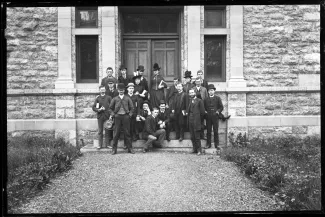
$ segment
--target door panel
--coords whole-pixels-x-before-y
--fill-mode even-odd
[[[160,73],[165,79],[168,83],[172,82],[174,77],[178,77],[179,72],[178,71],[179,67],[178,54],[178,40],[152,40],[152,65],[156,62],[158,63],[161,68]]]
[[[133,71],[134,73],[139,65],[143,65],[145,69],[144,74],[143,74],[145,78],[149,81],[150,81],[150,74],[151,69],[150,60],[150,40],[125,40],[124,43],[124,59],[123,63],[127,68],[127,75],[131,77],[133,77]]]

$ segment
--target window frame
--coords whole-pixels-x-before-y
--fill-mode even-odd
[[[75,28],[98,28],[98,19],[99,21],[98,12],[98,7],[75,7]],[[80,26],[80,17],[78,15],[80,10],[81,11],[85,11],[88,10],[95,11],[96,13],[96,25],[94,26]]]
[[[204,74],[204,79],[214,82],[226,82],[226,47],[227,35],[204,35]],[[207,60],[207,39],[209,38],[213,38],[216,37],[222,37],[222,54],[221,73],[221,78],[212,78],[208,77],[207,66],[206,62]]]
[[[76,48],[76,83],[98,83],[99,81],[99,36],[97,35],[77,35],[75,36]],[[95,39],[96,37],[96,79],[82,79],[81,76],[81,65],[80,56],[81,58],[80,51],[80,39],[82,38],[86,39],[87,38],[91,38]]]
[[[226,6],[204,6],[204,28],[226,28]],[[205,12],[210,11],[218,11],[218,10],[222,11],[222,25],[220,26],[215,26],[207,25],[207,13]]]

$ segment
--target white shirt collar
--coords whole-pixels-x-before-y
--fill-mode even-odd
[[[119,96],[122,100],[124,96],[124,95],[123,93],[122,97],[120,94]]]

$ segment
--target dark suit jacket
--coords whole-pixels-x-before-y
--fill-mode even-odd
[[[192,83],[190,82],[189,82],[187,83],[183,86],[183,88],[184,92],[188,94],[190,89],[192,89],[192,88],[196,86]]]
[[[182,93],[178,93],[174,96],[173,101],[170,108],[171,111],[174,110],[175,114],[179,114],[183,111],[181,110],[186,110],[188,102],[188,94],[184,93],[186,92],[180,92]]]
[[[143,132],[143,135],[146,139],[149,135],[153,135],[156,131],[158,128],[158,119],[153,117],[154,116],[150,115],[146,118],[145,123],[145,124]]]
[[[157,117],[158,119],[159,120],[163,121],[167,124],[170,120],[170,109],[168,109],[166,108],[164,113],[160,112],[162,111],[160,109]]]
[[[112,98],[110,96],[106,95],[103,96],[99,95],[98,95],[95,100],[94,105],[93,103],[92,110],[96,112],[97,112],[97,119],[102,118],[100,117],[105,116],[106,119],[109,119],[110,115],[109,110],[109,106],[111,102]],[[103,111],[98,112],[99,108],[101,108],[103,105],[105,108],[105,110]],[[96,104],[99,103],[99,107],[97,108],[96,109]]]
[[[124,78],[121,74],[118,78],[118,83],[124,83],[125,87],[129,84],[127,83],[133,83],[133,80],[127,76],[126,76],[125,80]],[[125,93],[127,94],[127,89],[126,87]]]
[[[208,91],[208,82],[207,81],[203,79],[203,83],[202,81],[201,86],[205,87]],[[193,84],[196,85],[194,80]]]
[[[117,113],[122,105],[122,103],[126,113],[131,117],[133,114],[134,109],[132,101],[129,96],[125,95],[124,96],[122,100],[119,96],[114,97],[111,102],[109,107],[109,111],[112,116],[114,117]]]
[[[134,109],[133,110],[133,117],[136,117],[139,113],[139,101],[138,96],[137,96],[133,94],[132,97],[128,94],[126,96],[130,97],[132,101]]]
[[[106,92],[109,88],[108,83],[108,77],[107,76],[103,78],[101,82],[101,85],[105,86]],[[118,81],[116,78],[112,76],[111,79],[115,80],[114,81],[114,88],[116,88],[116,85]]]
[[[220,113],[222,112],[224,108],[220,97],[215,95],[213,97],[209,97],[209,96],[205,99],[204,100],[204,106],[206,111],[208,112],[211,106],[212,108],[213,106],[214,111],[218,111]]]
[[[172,85],[168,90],[167,101],[168,106],[170,107],[173,102],[173,99],[178,92],[178,91],[175,86],[176,85]]]
[[[208,93],[206,88],[201,86],[200,85],[200,89],[198,92],[197,87],[192,88],[194,89],[196,94],[197,94],[197,97],[203,100],[208,97]]]
[[[195,130],[197,131],[201,130],[201,118],[203,118],[205,113],[205,109],[204,107],[203,100],[199,99],[200,98],[195,98],[194,100],[193,109],[192,111],[194,116]],[[189,112],[191,104],[192,104],[190,99],[190,103],[189,101],[186,112],[188,114],[187,116],[188,122],[189,124],[189,120],[190,112]]]
[[[142,76],[142,81],[141,79],[139,85],[143,86],[143,88],[147,91],[149,91],[148,82],[145,77]]]
[[[115,97],[119,95],[119,94],[116,88],[115,87],[113,91],[110,91],[109,87],[108,90],[107,88],[105,94],[109,96],[113,99]]]

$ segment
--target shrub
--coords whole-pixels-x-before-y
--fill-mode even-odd
[[[8,198],[8,211],[22,202],[27,198],[35,194],[39,190],[45,187],[52,177],[59,173],[68,169],[71,165],[72,160],[81,155],[80,149],[66,142],[61,138],[57,139],[25,136],[20,137],[8,138],[8,182],[7,186]]]
[[[259,137],[250,140],[249,142],[245,141],[242,135],[236,137],[232,134],[229,139],[232,146],[226,147],[221,156],[221,157],[229,161],[235,162],[248,177],[255,181],[260,188],[275,194],[283,206],[282,208],[288,210],[318,210],[321,208],[320,197],[321,186],[320,179],[320,170],[321,166],[320,153],[320,146],[321,144],[319,136],[308,136],[304,138],[289,136],[280,136],[264,139]]]

